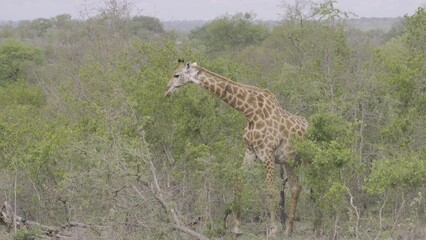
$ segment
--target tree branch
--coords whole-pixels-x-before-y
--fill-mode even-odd
[[[150,190],[155,199],[159,202],[161,206],[169,216],[173,222],[170,226],[174,229],[180,231],[200,240],[208,240],[208,238],[201,234],[181,224],[178,216],[174,208],[170,206],[170,204],[166,201],[161,188],[157,177],[156,170],[155,166],[151,160],[149,152],[147,152],[147,156],[149,160],[146,162],[149,164],[153,183],[149,184],[148,182],[142,181],[145,186]],[[133,189],[140,195],[143,194],[133,185]]]
[[[172,228],[173,228],[189,235],[197,239],[202,240],[208,240],[208,238],[201,234],[187,227],[182,225],[172,224]]]

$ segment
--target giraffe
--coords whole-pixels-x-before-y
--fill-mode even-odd
[[[274,95],[268,90],[235,82],[199,66],[195,63],[189,62],[185,64],[184,61],[179,59],[178,66],[168,84],[165,95],[170,97],[175,90],[189,83],[196,84],[215,95],[233,108],[245,115],[247,124],[244,130],[243,139],[246,145],[246,150],[243,163],[243,167],[249,167],[257,158],[263,163],[266,173],[266,183],[268,195],[267,201],[270,215],[269,230],[270,235],[276,234],[277,230],[275,221],[276,215],[276,208],[274,204],[277,194],[275,183],[275,163],[283,165],[286,173],[291,192],[291,204],[288,222],[285,233],[289,236],[293,230],[297,205],[301,187],[298,182],[298,178],[294,173],[293,169],[288,160],[296,155],[292,147],[289,139],[292,135],[302,137],[308,126],[307,120],[303,117],[292,114],[283,109]],[[235,216],[233,233],[240,234],[241,215],[238,211]]]

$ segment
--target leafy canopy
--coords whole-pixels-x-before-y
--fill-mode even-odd
[[[34,64],[40,64],[42,61],[42,54],[40,49],[36,47],[14,40],[8,40],[0,46],[0,85],[2,85],[8,81],[15,81],[21,78],[26,77],[26,68]]]
[[[255,23],[253,14],[247,13],[239,13],[231,16],[227,15],[216,19],[209,23],[191,32],[190,38],[204,44],[207,48],[208,52],[220,52],[232,50],[237,50],[252,45],[258,45],[268,36],[268,30],[264,25]]]

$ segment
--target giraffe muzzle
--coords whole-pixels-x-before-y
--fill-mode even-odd
[[[173,91],[170,90],[172,89],[167,89],[166,93],[165,94],[166,97],[170,97],[171,96]]]

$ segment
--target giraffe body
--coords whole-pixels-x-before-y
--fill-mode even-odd
[[[195,64],[188,63],[185,65],[181,63],[169,83],[166,95],[169,96],[178,88],[188,83],[194,83],[199,85],[208,91],[217,96],[226,103],[240,112],[244,114],[247,120],[247,125],[244,130],[243,138],[247,147],[243,164],[244,167],[248,167],[257,158],[263,163],[266,173],[266,183],[268,190],[268,195],[270,211],[270,233],[274,234],[277,230],[275,223],[275,214],[276,209],[274,204],[276,196],[275,179],[275,163],[283,164],[289,181],[292,197],[288,226],[286,231],[289,236],[292,231],[294,222],[297,203],[301,188],[298,183],[298,178],[293,173],[292,167],[288,164],[288,160],[295,155],[289,139],[292,135],[302,137],[308,126],[307,120],[303,117],[294,115],[283,109],[274,95],[268,90],[241,84],[234,82],[208,70],[200,67]],[[240,233],[240,213],[237,213],[234,228],[234,233]]]

